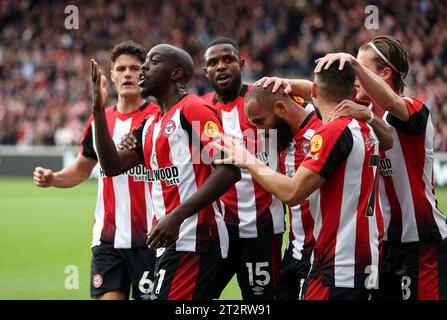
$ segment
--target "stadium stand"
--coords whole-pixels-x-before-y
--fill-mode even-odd
[[[240,0],[236,2],[184,0],[118,1],[92,0],[75,2],[79,10],[79,29],[68,30],[63,26],[67,16],[64,2],[51,0],[34,1],[10,0],[0,2],[0,144],[25,145],[75,145],[79,143],[84,125],[90,114],[90,67],[88,58],[94,57],[106,71],[110,68],[108,50],[121,41],[131,39],[144,44],[147,49],[156,43],[165,42],[182,47],[193,55],[195,63],[195,75],[188,88],[201,95],[211,89],[203,75],[203,54],[206,44],[215,36],[229,36],[237,41],[246,60],[245,81],[253,81],[265,75],[277,75],[285,77],[311,77],[315,59],[328,52],[344,51],[355,53],[358,46],[379,34],[389,34],[397,36],[409,47],[411,58],[410,73],[407,78],[407,93],[420,97],[432,108],[433,122],[436,128],[436,150],[447,151],[447,1],[426,0],[412,1],[392,1],[264,0]],[[379,9],[379,30],[368,30],[364,25],[367,15],[364,8],[368,5],[377,5]],[[111,95],[108,102],[113,103],[115,97]]]

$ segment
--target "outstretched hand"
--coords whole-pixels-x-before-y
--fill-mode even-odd
[[[106,90],[107,82],[106,77],[102,74],[97,63],[94,59],[91,59],[91,69],[92,89],[93,111],[103,109],[107,98],[107,88]]]
[[[220,134],[220,139],[223,143],[223,145],[216,141],[212,143],[215,148],[225,153],[225,158],[221,159],[218,159],[213,162],[216,164],[231,164],[241,168],[246,168],[248,164],[252,164],[256,162],[256,157],[249,152],[246,148],[236,141],[230,137]]]

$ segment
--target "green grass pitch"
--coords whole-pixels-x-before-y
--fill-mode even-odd
[[[42,189],[35,187],[31,177],[27,179],[0,179],[0,299],[90,299],[89,292],[89,282],[91,253],[90,246],[96,199],[97,185],[96,181],[89,181],[71,189]],[[79,273],[79,289],[66,289],[65,282],[68,275],[65,271],[67,266],[77,266]],[[241,299],[241,294],[234,278],[222,294],[221,299]],[[447,212],[447,189],[438,189],[437,194],[440,208]]]

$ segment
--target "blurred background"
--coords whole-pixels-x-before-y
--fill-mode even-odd
[[[45,1],[1,0],[0,5],[0,144],[25,145],[78,145],[84,125],[90,114],[89,57],[96,58],[105,71],[110,69],[109,53],[114,44],[131,39],[143,44],[148,50],[156,43],[166,42],[183,48],[192,54],[195,62],[195,75],[189,86],[190,91],[200,94],[210,91],[202,70],[204,49],[209,41],[218,36],[227,36],[236,40],[246,61],[245,79],[250,82],[266,75],[275,75],[289,77],[311,77],[315,59],[328,52],[344,51],[355,54],[360,45],[380,34],[393,34],[408,45],[411,59],[410,72],[406,81],[408,85],[406,94],[418,96],[431,106],[433,120],[436,125],[436,148],[443,151],[447,150],[447,16],[446,1],[432,0],[380,1],[274,0],[203,1],[199,0],[179,0],[161,1],[151,0],[115,1],[96,0],[80,1]],[[70,3],[79,8],[79,29],[66,30],[64,26],[66,15],[63,10]],[[376,5],[379,9],[379,29],[366,29],[364,25],[368,14],[364,13],[366,5]],[[110,104],[115,100],[112,94]]]
[[[447,1],[431,0],[386,1],[270,0],[240,0],[236,1],[204,0],[64,1],[0,0],[0,260],[0,299],[41,299],[88,298],[89,247],[97,186],[94,181],[69,191],[36,189],[32,184],[32,167],[39,165],[58,170],[72,161],[78,150],[81,136],[91,108],[89,58],[95,58],[105,72],[110,69],[110,51],[115,44],[131,39],[142,44],[149,50],[156,43],[169,43],[183,48],[192,54],[195,64],[195,74],[188,87],[191,92],[202,94],[212,90],[203,75],[203,54],[208,42],[218,36],[226,36],[236,40],[246,61],[244,80],[250,83],[266,75],[311,78],[315,59],[329,52],[345,51],[355,55],[360,45],[381,34],[395,35],[409,47],[411,61],[405,94],[419,96],[431,109],[436,132],[435,183],[439,188],[447,183],[447,163],[445,153],[447,145]],[[71,264],[79,266],[82,289],[71,291],[64,287],[64,267]],[[75,5],[79,12],[79,29],[66,29],[64,23],[68,13],[63,12],[67,5]],[[378,29],[366,29],[365,21],[369,14],[364,11],[368,5],[377,5],[379,16]],[[446,209],[447,191],[438,188],[441,209]],[[109,106],[117,99],[109,81]],[[239,298],[237,289],[232,288],[224,298]],[[26,180],[7,177],[26,176]]]

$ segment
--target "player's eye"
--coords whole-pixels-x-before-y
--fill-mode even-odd
[[[158,60],[154,59],[152,59],[151,62],[153,65],[156,65],[160,62]]]

